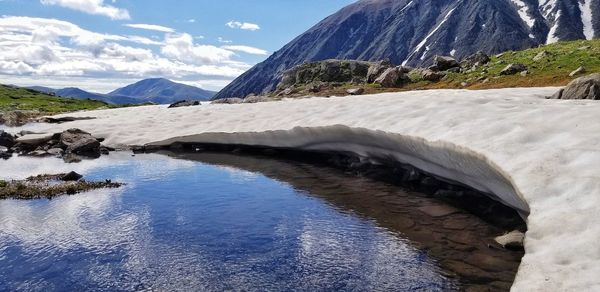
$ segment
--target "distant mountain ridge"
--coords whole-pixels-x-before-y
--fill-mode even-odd
[[[107,94],[95,93],[72,87],[60,89],[55,89],[39,86],[33,86],[28,88],[46,93],[53,93],[58,96],[82,99],[90,99],[102,101],[112,104],[145,103],[150,102],[160,104],[169,104],[183,99],[203,101],[210,100],[216,92],[206,90],[192,86],[174,82],[163,78],[152,78],[143,80],[116,90]]]
[[[293,40],[263,62],[258,64],[243,74],[218,93],[214,98],[243,97],[251,93],[258,94],[273,90],[280,79],[283,72],[299,64],[330,59],[350,59],[372,61],[388,59],[393,63],[414,66],[427,66],[435,55],[452,55],[460,59],[481,50],[489,54],[510,50],[518,50],[563,40],[588,39],[600,36],[600,1],[596,0],[360,0],[333,14]]]

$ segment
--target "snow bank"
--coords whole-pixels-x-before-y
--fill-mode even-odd
[[[422,91],[324,99],[318,98],[267,103],[230,105],[204,105],[195,107],[168,109],[164,106],[141,107],[80,113],[76,116],[94,116],[99,118],[57,125],[39,125],[37,130],[56,131],[73,127],[84,129],[106,139],[105,143],[112,145],[125,144],[169,143],[175,141],[212,142],[317,149],[352,151],[365,156],[389,156],[414,165],[435,175],[462,182],[478,189],[495,194],[498,199],[525,213],[529,212],[525,254],[513,290],[518,291],[600,290],[600,249],[597,242],[600,238],[600,104],[593,101],[547,100],[542,97],[555,93],[555,88],[475,91],[457,90]]]

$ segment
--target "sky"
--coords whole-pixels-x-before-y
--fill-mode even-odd
[[[90,91],[106,93],[125,85],[147,78],[161,77],[211,90],[219,90],[256,63],[261,62],[274,52],[324,18],[356,0],[117,0],[0,0],[0,83],[22,86],[45,86],[53,88],[77,87]]]

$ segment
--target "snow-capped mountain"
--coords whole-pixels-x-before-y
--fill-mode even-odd
[[[502,51],[523,49],[560,40],[589,39],[600,36],[600,0],[360,0],[331,15],[298,37],[268,58],[242,75],[217,94],[215,98],[242,97],[252,93],[260,93],[272,90],[278,82],[283,71],[302,63],[333,58],[340,59],[379,60],[388,59],[394,63],[416,66],[429,64],[435,54],[450,55],[461,58],[481,50],[488,53],[497,53]]]

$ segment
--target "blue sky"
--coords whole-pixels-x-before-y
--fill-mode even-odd
[[[38,85],[58,88],[72,86],[99,92],[107,92],[115,88],[149,77],[162,77],[212,90],[220,89],[237,76],[275,51],[322,19],[355,0],[181,0],[173,1],[137,0],[0,0],[0,83],[25,86]]]

